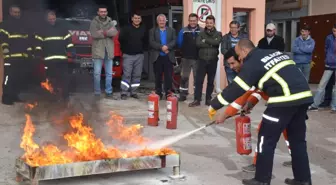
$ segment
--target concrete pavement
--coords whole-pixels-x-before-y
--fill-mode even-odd
[[[252,178],[253,174],[241,172],[241,167],[250,164],[253,156],[241,156],[236,153],[235,130],[232,118],[222,125],[216,125],[205,129],[185,139],[175,143],[172,147],[180,153],[182,161],[181,172],[187,178],[180,180],[171,180],[168,176],[172,174],[172,168],[102,175],[40,182],[41,185],[125,185],[240,185],[243,178]],[[143,134],[148,137],[157,140],[189,131],[199,127],[209,122],[207,114],[207,107],[203,105],[196,108],[188,108],[188,102],[180,103],[178,121],[178,130],[166,130],[165,125],[165,101],[160,101],[160,125],[156,127],[149,127],[146,123],[148,113],[147,108],[146,95],[142,94],[140,100],[129,99],[125,101],[102,99],[99,104],[100,112],[95,112],[87,101],[86,95],[80,95],[77,102],[83,100],[82,107],[89,116],[92,127],[96,129],[95,134],[104,138],[104,124],[101,120],[105,119],[107,112],[112,111],[118,112],[126,118],[128,124],[138,123],[144,125]],[[313,184],[326,185],[332,185],[336,183],[336,115],[325,111],[309,113],[307,140],[313,180]],[[14,163],[16,158],[23,154],[19,146],[25,119],[21,108],[24,104],[17,104],[13,107],[0,105],[0,149],[0,185],[23,185],[28,183],[15,183]],[[292,172],[290,168],[282,166],[282,162],[290,160],[286,145],[281,137],[276,150],[273,173],[275,177],[271,185],[282,185],[285,177],[292,177]],[[54,133],[58,130],[47,122],[44,114],[35,117],[36,134],[34,138],[39,142],[55,139]],[[265,108],[264,103],[260,102],[251,115],[253,127],[256,128],[261,118],[262,113]],[[253,147],[255,147],[255,129],[253,129],[254,133]]]

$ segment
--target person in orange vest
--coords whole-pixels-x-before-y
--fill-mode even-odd
[[[221,121],[224,120],[230,117],[235,116],[239,111],[250,112],[250,111],[262,98],[266,101],[268,100],[268,96],[262,91],[253,87],[243,95],[230,104],[221,115],[218,119],[221,119],[217,121]],[[242,65],[237,56],[235,53],[234,49],[232,49],[227,52],[224,57],[228,62],[229,65],[231,69],[238,73],[239,72]],[[257,153],[256,151],[253,159],[253,163],[250,165],[243,167],[242,170],[246,172],[255,172],[256,168]],[[289,153],[290,155],[290,148],[289,144],[286,129],[283,133],[285,140],[286,143],[288,147]],[[286,161],[282,164],[285,166],[291,167],[291,161]],[[259,131],[261,124],[261,122],[258,127],[258,131]]]

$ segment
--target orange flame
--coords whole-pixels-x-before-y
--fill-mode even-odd
[[[25,108],[29,110],[30,111],[35,107],[37,106],[37,102],[33,103],[30,103],[26,104]]]
[[[32,121],[29,115],[26,115],[26,124],[20,147],[24,149],[25,153],[22,157],[26,162],[28,164],[32,166],[42,166],[56,164],[60,164],[83,161],[107,159],[125,158],[134,157],[159,155],[176,154],[174,150],[167,148],[156,150],[147,150],[147,149],[135,151],[122,150],[115,147],[106,147],[104,143],[92,133],[92,128],[83,123],[83,114],[79,114],[69,118],[69,124],[74,129],[70,132],[64,135],[64,139],[68,142],[68,148],[65,150],[60,150],[57,146],[50,144],[41,147],[33,141],[33,135],[35,131]],[[143,146],[150,140],[140,135],[141,125],[136,125],[128,127],[123,124],[124,118],[111,112],[111,118],[107,123],[110,129],[110,132],[113,138],[122,141]]]
[[[54,93],[54,87],[53,89],[51,82],[50,84],[49,79],[45,79],[47,80],[45,82],[41,82],[41,87],[45,89],[51,93]]]

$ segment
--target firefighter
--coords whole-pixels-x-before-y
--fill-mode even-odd
[[[1,23],[0,28],[0,40],[4,58],[4,73],[3,88],[2,103],[8,105],[13,105],[14,102],[20,102],[19,94],[25,84],[23,81],[25,79],[28,72],[28,67],[27,62],[31,53],[32,48],[30,46],[29,38],[30,39],[28,30],[21,18],[21,11],[19,6],[13,5],[9,8],[10,15],[9,19]]]
[[[232,102],[249,90],[254,86],[257,87],[269,96],[267,107],[263,115],[262,123],[258,135],[258,142],[257,147],[258,156],[256,164],[256,171],[254,179],[243,179],[242,183],[245,185],[270,185],[272,174],[274,152],[277,143],[282,132],[287,128],[288,139],[291,146],[292,167],[294,176],[294,179],[286,179],[285,183],[291,185],[311,185],[311,176],[305,138],[306,134],[306,126],[305,122],[307,113],[308,106],[312,103],[313,97],[308,84],[303,75],[297,68],[294,61],[288,55],[276,50],[264,50],[256,48],[250,39],[241,39],[235,47],[235,50],[240,59],[244,64],[240,72],[231,84],[226,88],[215,98],[211,102],[209,109],[209,115],[211,119],[215,115],[217,110]],[[220,123],[220,121],[215,122]]]
[[[46,76],[50,81],[55,90],[55,92],[64,103],[67,103],[69,99],[69,81],[68,62],[67,51],[74,53],[72,49],[74,45],[72,43],[70,34],[64,25],[59,24],[56,20],[56,13],[53,11],[47,11],[47,20],[48,24],[35,34],[36,44],[34,49],[38,58],[42,56],[46,72]]]

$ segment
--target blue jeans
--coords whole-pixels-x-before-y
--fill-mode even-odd
[[[233,80],[237,75],[238,74],[229,67],[225,66],[224,67],[226,73],[228,84],[230,84],[234,81]]]
[[[107,59],[105,56],[105,59],[93,59],[94,73],[94,94],[99,95],[101,92],[100,82],[101,78],[101,74],[103,63],[104,61],[105,77],[105,91],[107,94],[111,94],[112,92],[112,71],[113,63],[111,59]]]
[[[303,74],[307,81],[308,83],[309,81],[311,68],[310,64],[296,64],[296,65]]]
[[[335,78],[336,80],[336,74],[333,75],[335,76],[332,76],[333,72],[332,70],[325,70],[318,86],[317,92],[316,93],[314,97],[314,102],[311,106],[317,109],[322,102],[325,95],[325,90],[327,85],[330,78]],[[336,88],[335,83],[333,87],[332,99],[331,106],[332,110],[336,110]]]

